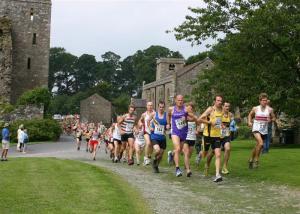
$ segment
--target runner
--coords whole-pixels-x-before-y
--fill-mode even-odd
[[[206,156],[205,149],[203,149],[204,147],[203,133],[205,125],[203,123],[199,123],[201,124],[197,126],[196,137],[196,142],[195,147],[196,153],[196,157],[195,164],[199,166],[203,156],[204,159]]]
[[[75,131],[76,139],[77,150],[79,151],[81,146],[82,137],[83,133],[82,129],[79,123],[78,124]]]
[[[190,160],[193,150],[194,145],[195,147],[196,137],[197,123],[194,121],[188,121],[188,131],[186,139],[186,141],[184,141],[183,150],[185,166],[187,173],[187,177],[191,177],[192,174],[190,166]],[[190,110],[191,113],[194,113],[194,108],[195,110],[194,104],[191,102],[189,102],[186,106],[186,108]]]
[[[85,138],[86,142],[86,152],[90,151],[89,150],[89,142],[92,134],[92,130],[90,130],[88,123],[86,126],[86,129],[84,133]]]
[[[120,121],[121,123],[121,136],[122,146],[122,150],[123,152],[126,148],[126,147],[128,143],[128,154],[127,152],[128,160],[128,165],[133,165],[134,163],[133,159],[134,143],[133,129],[135,121],[136,121],[136,116],[133,114],[135,110],[135,107],[131,105],[130,104],[128,111],[128,113],[122,116]]]
[[[145,152],[144,161],[143,165],[149,165],[151,162],[151,155],[153,151],[153,148],[150,137],[151,132],[150,129],[150,123],[155,114],[155,112],[153,109],[153,103],[151,102],[147,102],[147,107],[146,105],[147,110],[141,115],[141,119],[140,119],[144,124],[145,129],[144,136],[146,144],[145,148]]]
[[[259,96],[259,101],[260,105],[255,107],[253,107],[248,116],[248,126],[251,128],[256,141],[256,144],[252,152],[249,162],[249,167],[250,169],[258,167],[258,163],[260,154],[263,147],[263,143],[265,138],[268,133],[268,123],[272,121],[274,122],[275,120],[275,116],[273,112],[273,109],[268,106],[267,103],[268,99],[268,95],[265,93],[261,93]]]
[[[165,111],[165,103],[161,100],[158,105],[158,112],[156,112],[151,127],[151,140],[154,150],[154,159],[152,164],[154,173],[159,173],[159,169],[158,167],[163,155],[166,148],[166,139],[165,132],[167,124],[167,115]]]
[[[204,113],[199,118],[200,122],[204,123],[205,125],[204,134],[203,132],[204,138],[204,150],[206,154],[208,152],[210,147],[211,147],[212,151],[207,157],[207,162],[205,166],[205,176],[209,175],[208,174],[208,171],[213,154],[215,155],[215,159],[216,175],[214,179],[213,180],[214,182],[218,182],[222,181],[222,178],[220,174],[221,156],[221,143],[220,139],[221,135],[221,121],[223,113],[222,108],[222,100],[223,100],[222,96],[218,95],[215,98],[214,105],[210,107],[208,107]]]
[[[95,162],[96,158],[97,149],[99,142],[100,138],[100,134],[96,128],[92,130],[92,134],[91,138],[89,142],[90,147],[90,151],[92,154],[92,158]]]
[[[112,129],[113,134],[114,148],[114,162],[116,163],[120,161],[121,157],[120,153],[121,147],[121,128],[119,124],[119,122],[121,119],[121,118],[119,115],[117,118],[117,122],[113,124]]]
[[[174,151],[174,160],[176,169],[175,173],[176,177],[182,176],[182,172],[180,168],[179,167],[179,157],[182,150],[184,141],[186,140],[188,129],[187,123],[188,117],[192,119],[193,120],[197,120],[197,118],[184,106],[184,100],[182,95],[177,95],[175,99],[175,106],[169,108],[167,120],[168,122],[167,128],[170,128],[170,123],[172,123],[172,137],[171,135],[174,148],[173,153]]]
[[[222,174],[228,174],[229,172],[227,167],[230,156],[231,146],[231,141],[230,124],[233,119],[234,121],[234,117],[233,114],[229,111],[230,109],[230,103],[228,102],[224,102],[223,108],[222,125],[221,136],[221,140],[222,148],[224,148],[224,161],[222,169]]]
[[[145,142],[144,133],[144,125],[142,121],[140,119],[137,124],[136,124],[134,128],[135,144],[136,159],[136,163],[139,167],[140,163],[140,156],[144,149],[146,144]]]

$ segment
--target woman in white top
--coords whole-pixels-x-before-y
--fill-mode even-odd
[[[259,167],[258,166],[259,157],[260,155],[263,147],[263,143],[264,139],[268,133],[268,123],[272,121],[275,121],[275,116],[273,112],[273,109],[271,108],[267,105],[268,97],[266,93],[261,93],[259,96],[259,101],[260,105],[255,107],[253,107],[248,116],[248,126],[251,128],[256,141],[256,144],[252,152],[249,162],[249,167],[250,169]]]
[[[144,131],[144,126],[142,122],[140,121],[135,125],[134,129],[135,143],[136,161],[136,163],[139,167],[140,163],[140,157],[142,152],[143,152],[146,142],[145,144]]]
[[[149,165],[151,161],[151,156],[153,151],[153,147],[151,142],[150,135],[151,134],[150,125],[152,120],[155,115],[155,111],[153,109],[153,103],[151,102],[147,102],[147,107],[146,105],[147,110],[141,116],[141,120],[144,126],[144,136],[146,145],[145,148],[144,165]]]
[[[120,156],[120,151],[122,143],[121,140],[121,128],[118,122],[119,120],[120,122],[121,118],[119,115],[117,118],[117,122],[112,125],[112,133],[114,145],[114,163],[115,163],[119,162],[121,157]]]

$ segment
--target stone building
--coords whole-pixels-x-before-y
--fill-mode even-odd
[[[174,96],[177,94],[181,94],[187,96],[191,94],[192,90],[192,86],[191,82],[196,79],[199,73],[205,69],[210,69],[214,65],[211,59],[207,58],[201,61],[189,65],[185,65],[184,59],[174,58],[162,58],[157,60],[156,81],[148,84],[143,85],[142,98],[148,101],[152,101],[156,109],[159,100],[164,100],[166,104],[166,108],[173,104]]]
[[[15,103],[18,97],[25,91],[38,87],[48,87],[49,54],[50,44],[50,31],[51,9],[51,0],[1,0],[0,3],[0,87],[0,95],[6,100],[10,102]]]
[[[99,95],[95,94],[80,102],[80,118],[81,122],[92,122],[97,123],[101,121],[103,122],[103,124],[107,125],[111,124],[112,118],[112,106],[111,102],[105,99]]]

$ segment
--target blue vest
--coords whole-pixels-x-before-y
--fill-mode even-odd
[[[165,140],[164,130],[165,130],[167,123],[167,119],[166,112],[164,112],[163,119],[159,118],[158,113],[159,112],[156,112],[155,119],[159,124],[161,126],[158,126],[154,123],[152,123],[152,128],[154,128],[154,131],[151,132],[151,137],[150,135],[151,140],[156,140],[160,141],[161,140]],[[160,132],[161,130],[161,134]]]

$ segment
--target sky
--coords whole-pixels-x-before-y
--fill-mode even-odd
[[[167,34],[165,30],[171,30],[183,22],[187,14],[191,14],[188,9],[189,6],[194,7],[198,7],[204,4],[199,0],[99,0],[52,0],[51,35],[51,47],[63,47],[69,52],[78,56],[85,53],[94,55],[100,61],[101,55],[108,51],[111,51],[121,56],[123,59],[130,55],[132,55],[138,50],[142,50],[154,45],[160,45],[168,48],[173,51],[179,51],[186,59],[190,56],[206,50],[205,45],[191,47],[191,44],[185,41],[177,41],[172,33]]]

